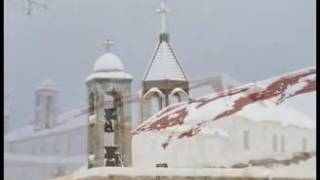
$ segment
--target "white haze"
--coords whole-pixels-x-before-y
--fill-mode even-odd
[[[65,108],[85,103],[86,99],[86,90],[84,80],[91,71],[94,62],[103,52],[101,42],[107,38],[114,40],[116,44],[113,48],[113,52],[121,58],[127,71],[134,76],[133,91],[137,91],[143,74],[157,41],[160,23],[159,16],[154,12],[159,5],[159,0],[47,0],[49,9],[35,8],[31,16],[24,15],[22,7],[24,0],[5,0],[4,15],[4,43],[5,87],[10,94],[10,111],[12,115],[13,126],[20,126],[31,120],[34,102],[33,91],[45,77],[51,77],[61,90],[60,107]],[[228,74],[240,81],[245,82],[258,80],[309,66],[315,65],[315,0],[184,0],[169,0],[168,4],[171,10],[169,17],[169,29],[173,46],[190,79],[222,73]]]

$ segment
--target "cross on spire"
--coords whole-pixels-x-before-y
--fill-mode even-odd
[[[161,0],[160,8],[155,11],[159,14],[160,14],[161,20],[161,33],[167,33],[167,22],[166,17],[169,12],[169,10],[166,6],[166,0]]]
[[[102,43],[105,48],[106,53],[107,52],[110,52],[111,47],[115,44],[114,43],[112,40],[108,39],[104,41],[102,42],[104,43]]]

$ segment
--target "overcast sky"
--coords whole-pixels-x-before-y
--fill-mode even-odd
[[[5,0],[4,27],[5,87],[10,93],[10,110],[14,119],[13,126],[17,126],[27,123],[32,116],[34,100],[33,94],[34,90],[45,77],[50,77],[54,80],[61,91],[60,100],[60,108],[66,108],[84,103],[86,99],[86,90],[84,80],[90,73],[94,62],[104,51],[100,43],[107,38],[111,38],[116,43],[112,49],[122,60],[127,72],[131,73],[134,77],[133,92],[138,89],[145,69],[158,39],[158,33],[160,29],[160,20],[154,9],[159,8],[159,0],[47,0],[49,8],[45,10],[37,6],[31,16],[24,15],[22,7],[24,0]],[[187,74],[190,79],[224,73],[242,82],[255,81],[308,66],[314,66],[316,61],[315,40],[315,0],[168,0],[168,5],[171,10],[169,17],[169,29],[172,44]]]

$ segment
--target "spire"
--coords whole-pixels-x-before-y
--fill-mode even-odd
[[[108,39],[104,41],[103,41],[102,45],[105,46],[105,50],[106,52],[110,52],[111,47],[115,44],[114,43],[112,40]]]
[[[161,15],[161,27],[160,40],[155,50],[151,60],[145,73],[143,79],[144,81],[167,80],[184,81],[188,81],[183,70],[182,66],[181,66],[169,41],[169,34],[166,28],[166,16],[169,11],[166,6],[166,0],[161,0],[161,6],[156,12]]]
[[[169,13],[169,9],[166,6],[166,0],[161,0],[160,8],[155,11],[159,14],[160,14],[161,20],[161,26],[160,37],[160,41],[168,41],[169,39],[169,35],[167,31],[167,14]]]

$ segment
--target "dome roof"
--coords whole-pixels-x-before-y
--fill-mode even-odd
[[[39,90],[47,90],[58,91],[57,87],[55,83],[52,79],[48,78],[46,78],[46,79],[42,81],[41,85],[36,89]]]
[[[118,56],[115,55],[109,52],[108,52],[99,57],[97,61],[96,61],[94,65],[93,72],[105,72],[120,71],[124,71],[124,68],[122,63]]]
[[[54,81],[52,79],[48,78],[44,80],[41,84],[42,87],[55,87],[56,86]]]
[[[114,53],[107,52],[98,58],[94,65],[93,69],[93,73],[89,75],[86,80],[87,82],[92,80],[95,79],[121,79],[132,79],[132,76],[124,71],[124,68],[122,63],[119,57],[113,54]]]

